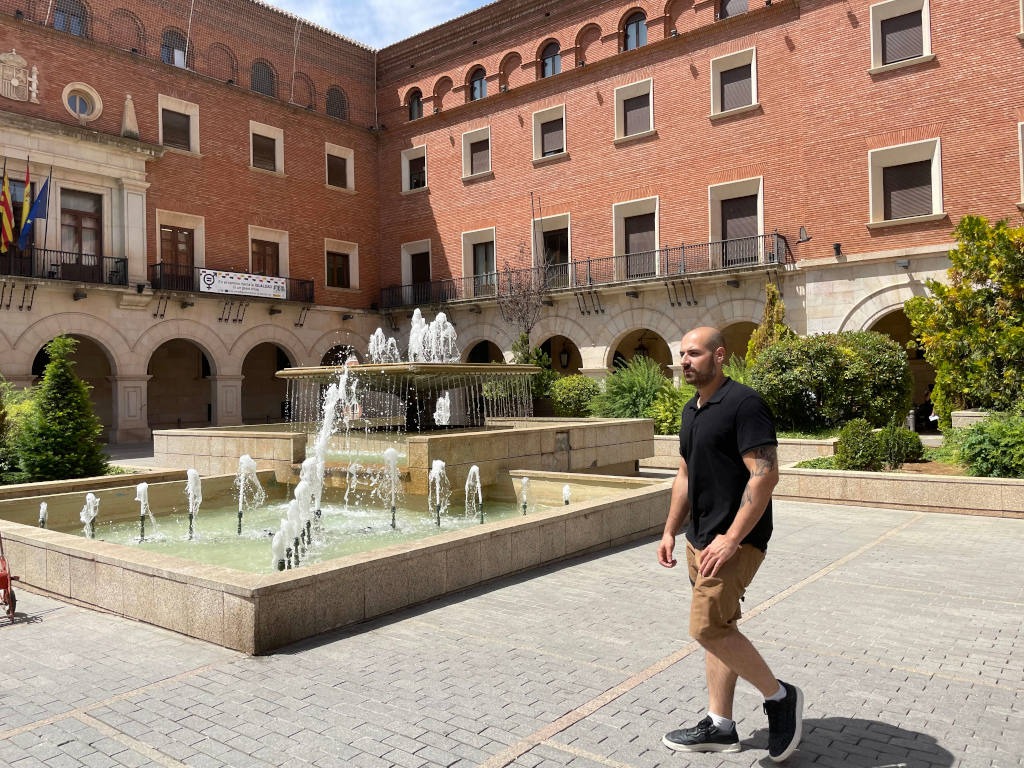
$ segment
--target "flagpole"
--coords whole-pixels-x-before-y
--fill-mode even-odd
[[[50,202],[52,175],[53,168],[51,164],[50,172],[47,178],[47,215],[44,226],[44,238],[43,249],[46,250],[48,246],[48,242],[47,238],[48,234],[48,224],[50,216]]]

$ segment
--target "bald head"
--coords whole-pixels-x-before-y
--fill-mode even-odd
[[[720,348],[723,350],[723,354],[727,351],[724,337],[718,329],[708,326],[703,326],[692,329],[684,337],[684,341],[688,339],[692,343],[698,344],[708,351],[713,353]]]
[[[688,332],[681,341],[679,351],[684,380],[698,388],[703,398],[709,395],[722,383],[724,376],[722,370],[727,354],[724,338],[718,329],[704,326],[696,328]]]

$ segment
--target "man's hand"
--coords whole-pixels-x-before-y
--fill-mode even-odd
[[[739,544],[722,534],[718,534],[705,549],[700,552],[697,564],[699,572],[706,577],[715,577],[719,570],[739,549]]]
[[[673,553],[675,544],[675,536],[669,533],[664,533],[658,547],[657,554],[659,564],[667,568],[672,568],[677,564],[677,560],[673,557]]]

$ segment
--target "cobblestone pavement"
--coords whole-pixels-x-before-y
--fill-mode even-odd
[[[685,636],[689,589],[684,570],[658,567],[652,540],[571,561],[259,657],[248,657],[149,626],[71,606],[20,590],[17,622],[0,627],[0,765],[20,768],[78,766],[439,766],[621,768],[766,765],[766,724],[756,692],[741,682],[735,708],[744,750],[735,755],[679,755],[660,745],[663,732],[700,718],[704,707],[702,654]],[[781,678],[800,684],[807,697],[804,741],[787,765],[853,768],[1024,766],[1024,574],[1024,521],[778,502],[776,534],[765,564],[748,593],[743,627]]]

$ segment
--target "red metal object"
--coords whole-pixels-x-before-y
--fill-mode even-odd
[[[2,535],[0,535],[0,605],[5,606],[7,616],[13,621],[15,616],[16,604],[16,596],[11,582],[18,580],[18,576],[11,576],[3,547],[3,542]]]

